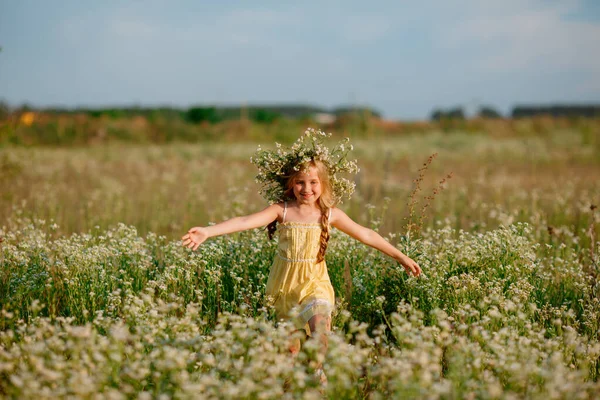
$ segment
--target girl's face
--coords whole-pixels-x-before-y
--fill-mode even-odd
[[[317,169],[311,165],[307,173],[300,173],[294,178],[293,185],[293,193],[299,204],[313,204],[317,201],[321,194],[321,182],[319,178]]]

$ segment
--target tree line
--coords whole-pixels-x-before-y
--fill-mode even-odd
[[[313,118],[316,114],[327,114],[337,117],[351,115],[363,117],[371,117],[382,118],[382,113],[370,107],[356,106],[342,106],[331,109],[305,104],[277,105],[222,106],[202,105],[197,105],[187,108],[165,107],[150,107],[134,106],[90,108],[86,107],[70,108],[60,108],[56,107],[36,108],[26,105],[11,109],[6,103],[0,102],[0,119],[14,112],[18,114],[30,111],[52,114],[85,114],[95,118],[105,117],[115,119],[142,116],[152,120],[157,118],[169,120],[174,119],[182,119],[190,123],[218,123],[223,121],[245,119],[260,123],[272,123],[282,118],[291,119]],[[518,118],[540,116],[545,115],[555,117],[582,117],[595,118],[600,117],[600,105],[579,105],[558,104],[554,105],[516,105],[506,116],[491,106],[484,105],[480,107],[475,115],[467,115],[462,107],[444,108],[435,108],[430,115],[431,121],[468,119],[473,116],[481,118]]]
[[[227,106],[196,105],[188,108],[164,107],[148,107],[134,106],[89,108],[85,107],[69,108],[48,107],[44,108],[36,108],[26,105],[21,106],[11,111],[18,113],[31,111],[52,114],[85,114],[95,118],[107,117],[113,119],[140,116],[150,119],[157,118],[169,119],[180,118],[192,123],[216,123],[229,120],[247,119],[259,123],[270,123],[282,118],[298,119],[305,118],[310,118],[317,114],[328,114],[338,117],[344,115],[353,114],[363,116],[367,115],[380,118],[382,113],[370,107],[356,106],[342,106],[331,109],[310,105],[301,104],[279,105],[269,105]],[[7,104],[0,102],[0,117],[11,112]]]
[[[591,118],[600,117],[600,105],[562,105],[544,105],[540,106],[534,105],[519,105],[515,106],[507,117],[514,118],[518,118],[538,116],[567,117],[587,117]],[[466,117],[463,107],[454,107],[456,108],[442,109],[437,108],[433,110],[430,116],[430,120],[437,121],[444,119],[465,119]],[[494,108],[490,106],[481,106],[477,112],[476,117],[485,118],[503,118],[504,116]]]

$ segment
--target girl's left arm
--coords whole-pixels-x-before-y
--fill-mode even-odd
[[[370,246],[393,258],[401,264],[409,274],[416,276],[420,275],[422,271],[418,264],[409,257],[404,254],[398,249],[388,242],[376,232],[359,224],[354,221],[338,208],[333,208],[330,223],[334,227],[365,244]]]

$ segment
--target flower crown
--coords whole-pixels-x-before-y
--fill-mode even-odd
[[[349,199],[355,190],[355,183],[338,175],[342,173],[352,173],[356,174],[359,170],[356,160],[351,161],[346,158],[348,154],[354,147],[349,144],[349,138],[345,138],[330,150],[322,141],[332,135],[309,127],[300,138],[289,148],[285,148],[280,144],[276,142],[276,151],[264,150],[259,146],[251,162],[257,166],[259,172],[256,178],[256,182],[262,185],[259,193],[271,204],[286,200],[284,192],[287,181],[292,174],[300,170],[301,166],[313,160],[319,160],[325,165],[327,169],[335,203],[339,203],[345,198]]]

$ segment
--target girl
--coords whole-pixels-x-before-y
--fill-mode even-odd
[[[419,276],[422,271],[418,264],[385,240],[376,232],[356,223],[334,205],[354,188],[335,175],[346,166],[352,168],[352,163],[344,162],[347,152],[335,157],[336,151],[331,152],[315,139],[315,131],[308,130],[287,153],[278,146],[277,153],[259,150],[259,159],[252,161],[260,166],[258,180],[266,183],[267,188],[262,191],[270,194],[270,200],[276,199],[280,200],[261,211],[247,216],[236,217],[212,226],[191,228],[182,238],[184,246],[195,250],[206,240],[211,237],[260,227],[268,225],[269,238],[277,231],[279,238],[277,254],[272,266],[267,283],[266,293],[273,301],[278,319],[291,319],[299,330],[303,328],[307,333],[320,339],[323,353],[327,348],[327,335],[331,330],[331,315],[334,305],[334,291],[329,278],[324,258],[330,234],[330,227],[334,227],[367,245],[371,246],[397,260],[410,275]],[[290,352],[294,355],[300,351],[300,343],[297,339],[290,344]],[[318,370],[317,373],[324,382],[323,370]],[[308,137],[309,145],[302,145]],[[325,136],[319,130],[317,134]]]

